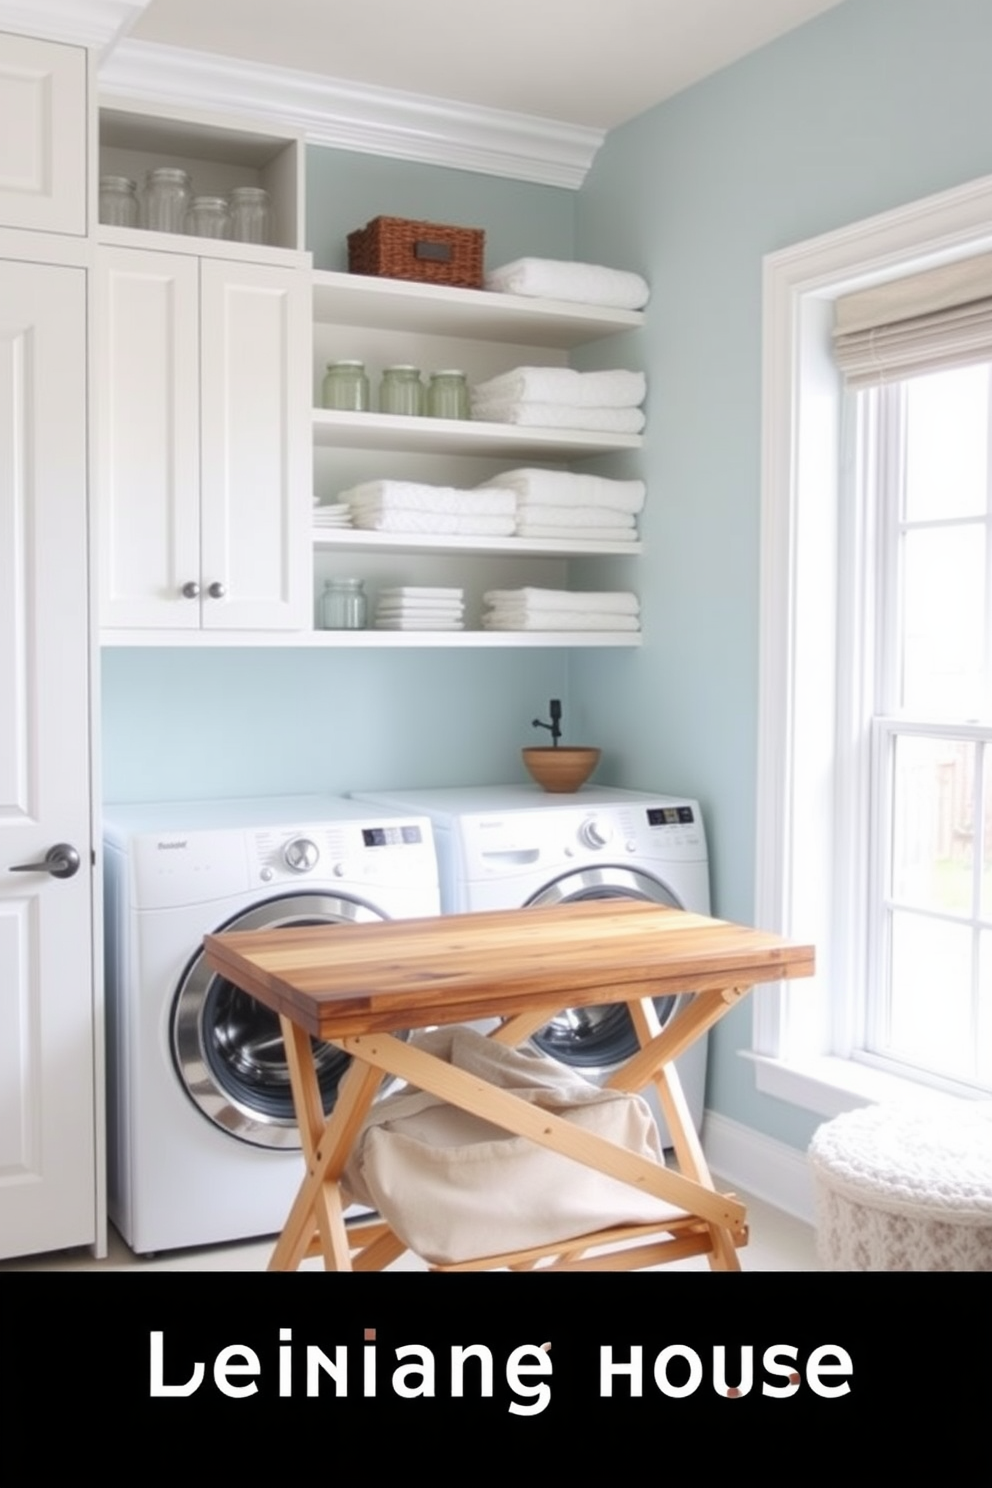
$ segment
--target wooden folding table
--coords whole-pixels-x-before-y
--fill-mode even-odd
[[[312,926],[210,935],[205,940],[207,964],[280,1015],[307,1172],[270,1261],[270,1269],[295,1269],[308,1254],[322,1254],[327,1270],[381,1270],[407,1248],[382,1220],[345,1226],[339,1178],[382,1079],[392,1075],[517,1134],[683,1210],[677,1219],[607,1228],[557,1244],[498,1254],[440,1269],[482,1269],[504,1266],[564,1269],[631,1269],[704,1253],[713,1269],[739,1270],[736,1248],[747,1239],[745,1206],[733,1196],[716,1192],[672,1062],[734,1006],[754,984],[812,974],[813,950],[769,933],[637,901],[598,900],[522,909],[344,926]],[[640,1047],[606,1082],[617,1090],[636,1091],[654,1083],[673,1143],[679,1170],[659,1165],[447,1064],[398,1036],[408,1030],[499,1018],[491,1038],[511,1046],[522,1043],[567,1007],[627,1003]],[[310,1038],[329,1041],[353,1057],[329,1117],[323,1111]],[[660,1028],[653,999],[680,993],[676,1013]]]

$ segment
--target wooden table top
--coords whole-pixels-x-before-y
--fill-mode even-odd
[[[753,984],[813,974],[814,948],[790,943],[781,936],[639,901],[613,899],[578,901],[552,906],[338,926],[324,925],[210,934],[204,940],[209,967],[322,1040],[374,1031],[394,1031],[548,1008],[550,1014],[566,1007]]]

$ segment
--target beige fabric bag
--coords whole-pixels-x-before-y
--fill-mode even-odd
[[[408,1086],[378,1102],[365,1122],[343,1177],[351,1200],[374,1207],[413,1251],[429,1261],[442,1264],[563,1240],[614,1224],[660,1220],[684,1212],[535,1144],[419,1090]],[[472,1027],[454,1026],[415,1036],[412,1043],[483,1079],[659,1164],[664,1163],[657,1127],[647,1103],[638,1096],[600,1088],[563,1065],[531,1049],[510,1049],[489,1040]]]

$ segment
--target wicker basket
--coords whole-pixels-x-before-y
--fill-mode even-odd
[[[349,271],[353,273],[480,289],[483,283],[484,230],[379,216],[362,228],[347,235]]]

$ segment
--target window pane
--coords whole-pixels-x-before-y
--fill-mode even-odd
[[[972,910],[975,747],[964,741],[901,736],[896,740],[893,791],[893,814],[891,896],[896,903],[949,915],[970,916]]]
[[[971,986],[973,933],[970,927],[897,910],[891,917],[891,986],[887,1022],[883,1028],[881,1054],[953,1078],[972,1081],[974,1053]]]
[[[985,524],[969,524],[946,528],[924,528],[906,533],[903,540],[902,667],[901,705],[905,711],[933,716],[975,719],[984,712],[985,604]]]
[[[906,520],[915,521],[983,514],[986,510],[989,377],[989,367],[985,364],[927,375],[906,381]]]

